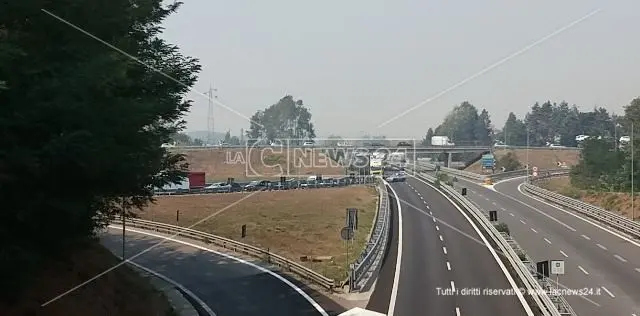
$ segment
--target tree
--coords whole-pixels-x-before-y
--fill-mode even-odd
[[[184,97],[196,80],[200,67],[195,59],[181,55],[179,49],[160,38],[161,22],[179,8],[179,1],[165,5],[159,0],[140,1],[108,0],[78,0],[41,3],[30,1],[6,2],[0,13],[4,35],[0,41],[0,76],[7,84],[0,94],[0,133],[3,145],[0,149],[0,196],[4,204],[0,216],[0,270],[4,271],[1,290],[3,300],[17,296],[37,269],[47,262],[86,244],[94,238],[97,230],[119,213],[123,203],[129,216],[132,208],[142,208],[153,199],[153,188],[170,182],[178,183],[186,170],[183,156],[166,151],[161,145],[184,127],[183,117],[192,103]],[[40,10],[45,9],[138,58],[143,63],[152,66],[163,74],[137,62],[45,13]],[[34,191],[26,188],[51,183],[43,190]]]
[[[502,130],[498,138],[507,145],[514,146],[526,146],[526,126],[524,122],[516,117],[516,115],[512,112],[510,112]]]
[[[514,152],[510,151],[503,156],[499,158],[497,162],[497,166],[500,168],[505,168],[504,172],[505,171],[511,171],[518,170],[522,168],[522,165],[518,159]]]
[[[250,126],[246,133],[249,138],[254,139],[264,139],[270,141],[274,141],[280,139],[288,139],[297,144],[302,143],[303,140],[310,140],[315,138],[315,128],[311,120],[311,113],[303,104],[302,100],[294,100],[292,96],[288,95],[279,100],[279,102],[261,111],[257,111],[251,118]]]
[[[231,142],[231,135],[229,129],[225,134],[223,142],[227,144],[230,144]]]
[[[174,141],[180,145],[192,145],[193,141],[192,142],[191,137],[184,133],[176,133],[170,138]]]
[[[487,127],[483,123],[479,123],[480,118],[477,111],[477,108],[465,100],[458,106],[454,107],[452,111],[446,116],[442,124],[437,127],[434,132],[436,136],[448,136],[454,143],[462,145],[474,145],[486,141],[489,136],[484,136],[486,131],[481,128]],[[482,135],[481,139],[477,138]]]
[[[423,138],[422,145],[425,146],[430,146],[431,144],[431,139],[434,135],[434,132],[432,128],[429,128],[427,131],[427,132],[424,139]]]

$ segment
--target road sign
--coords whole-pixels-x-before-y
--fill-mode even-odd
[[[539,174],[535,171],[531,174],[535,177],[539,176],[537,175]]]
[[[538,170],[539,169],[535,166],[532,168],[534,172],[537,172]]]
[[[564,275],[565,271],[564,266],[564,261],[562,260],[552,260],[551,263],[551,274],[558,275]]]
[[[345,240],[352,240],[354,236],[354,230],[349,227],[343,227],[341,230],[340,234],[342,239]]]

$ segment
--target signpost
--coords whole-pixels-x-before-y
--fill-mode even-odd
[[[353,240],[354,236],[354,231],[351,227],[347,226],[342,228],[340,233],[341,237],[341,239],[345,241],[346,255],[346,263],[345,265],[348,271],[349,265],[349,245],[352,240]]]
[[[486,154],[481,156],[481,164],[483,169],[489,169],[493,170],[495,166],[495,162],[496,162],[495,158],[493,154]]]
[[[539,176],[538,175],[538,169],[535,165],[533,168],[533,174],[531,174],[535,177]]]
[[[556,283],[559,284],[559,275],[564,275],[565,271],[564,261],[562,260],[551,260],[551,274],[557,275],[556,276]]]
[[[358,210],[355,208],[347,208],[346,211],[346,227],[348,227],[352,229],[353,230],[357,230],[358,228]]]

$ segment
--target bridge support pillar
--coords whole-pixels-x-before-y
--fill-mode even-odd
[[[452,153],[445,153],[446,157],[446,167],[449,168],[451,167],[452,161]]]

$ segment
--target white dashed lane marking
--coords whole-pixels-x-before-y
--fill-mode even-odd
[[[451,267],[450,262],[447,261],[446,263],[447,267],[448,270],[451,271]]]
[[[613,298],[615,298],[615,295],[605,287],[604,286],[600,287],[609,295]]]
[[[568,258],[568,256],[565,252],[564,253],[561,249],[560,252],[564,257]]]
[[[627,262],[628,261],[624,258],[616,254],[615,256],[614,254],[614,257],[623,262]]]
[[[549,244],[551,244],[551,241],[549,239],[545,238],[543,239]]]
[[[440,242],[441,241],[443,241],[443,239],[442,235],[439,235]]]
[[[580,236],[587,240],[590,240],[591,238],[583,234],[583,235]]]
[[[605,250],[606,250],[608,249],[604,246],[598,243],[597,246],[602,249]]]
[[[447,254],[447,250],[446,247],[442,247],[443,251],[445,255]]]
[[[526,222],[524,220],[520,220],[521,223],[526,225]]]
[[[516,216],[512,213],[510,213],[510,216],[513,216],[511,217]]]
[[[435,227],[437,231],[439,231],[439,227],[437,224]]]
[[[584,274],[589,275],[589,274],[583,267],[579,266],[578,267]]]
[[[532,231],[535,233],[539,233],[533,228],[531,228],[531,232]]]

